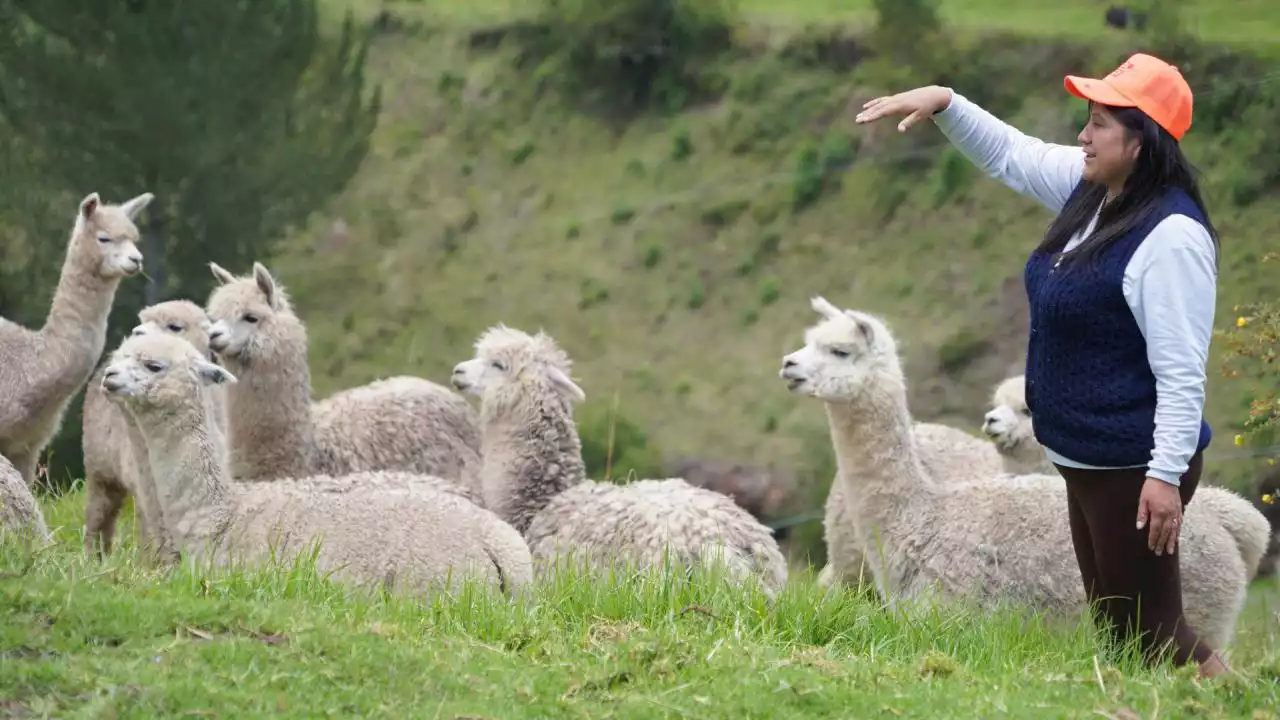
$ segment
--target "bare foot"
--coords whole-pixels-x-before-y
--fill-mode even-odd
[[[1212,677],[1226,675],[1231,673],[1231,671],[1219,654],[1215,651],[1210,657],[1200,664],[1199,669],[1199,675],[1202,677]]]

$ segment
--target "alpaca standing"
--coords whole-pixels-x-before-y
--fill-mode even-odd
[[[39,506],[30,489],[17,470],[5,457],[0,456],[0,533],[16,533],[31,537],[43,543],[51,542],[52,538]]]
[[[527,544],[516,531],[493,514],[464,499],[447,480],[404,473],[360,473],[339,477],[282,479],[269,483],[231,483],[227,471],[227,448],[211,417],[203,387],[236,383],[236,378],[226,369],[205,359],[188,341],[168,333],[145,333],[125,339],[105,368],[101,384],[107,396],[127,409],[143,436],[151,472],[146,476],[161,504],[165,527],[185,558],[222,565],[263,560],[273,554],[286,560],[319,540],[317,570],[345,582],[424,592],[474,577],[509,594],[516,594],[532,581],[532,561]]]
[[[207,303],[211,320],[210,345],[222,362],[241,379],[228,390],[229,436],[233,476],[239,480],[261,480],[315,474],[341,474],[369,470],[402,470],[437,476],[470,486],[479,463],[480,438],[475,412],[462,396],[447,388],[417,377],[396,377],[341,391],[313,405],[307,356],[307,334],[286,293],[262,264],[254,263],[252,277],[237,278],[212,262],[210,268],[220,284]]]
[[[922,462],[929,473],[943,483],[969,482],[974,476],[995,475],[1001,467],[1001,458],[992,445],[959,430],[942,424],[918,422],[913,427]],[[857,515],[848,508],[845,487],[837,475],[830,487],[825,507],[823,531],[828,560],[816,579],[821,586],[828,587],[836,583],[857,587],[871,580],[863,550],[853,525]]]
[[[1002,457],[1005,472],[1016,474],[1046,474],[1056,478],[1060,477],[1034,434],[1034,424],[1025,400],[1025,378],[1020,374],[1006,379],[996,386],[992,399],[993,406],[985,415],[984,428]],[[1197,489],[1194,500],[1186,512],[1217,520],[1231,534],[1240,552],[1249,580],[1257,577],[1272,534],[1268,519],[1251,503],[1237,493],[1223,487],[1205,485]]]
[[[139,231],[133,221],[154,197],[146,192],[121,205],[104,204],[96,192],[85,197],[79,204],[59,282],[43,328],[35,332],[0,317],[0,453],[9,459],[29,487],[34,486],[38,456],[58,432],[72,396],[85,385],[104,348],[108,318],[120,279],[140,273],[144,259],[136,246]]]
[[[643,480],[622,485],[592,482],[585,477],[579,434],[572,418],[572,403],[585,400],[585,392],[570,379],[571,361],[545,332],[534,336],[500,325],[489,329],[477,340],[475,357],[457,364],[451,382],[463,392],[480,397],[483,434],[481,484],[485,505],[525,535],[541,573],[564,551],[572,552],[594,569],[611,567],[617,559],[641,567],[661,567],[665,557],[686,568],[721,562],[734,582],[759,579],[763,592],[772,597],[786,582],[787,567],[771,531],[727,496],[677,479]]]
[[[940,592],[944,596],[969,596],[986,605],[1013,600],[1056,615],[1077,615],[1085,606],[1084,589],[1065,518],[1065,485],[1057,482],[1030,483],[1006,474],[973,476],[973,482],[951,484],[932,477],[922,461],[906,399],[906,388],[895,341],[886,326],[871,314],[840,310],[820,297],[811,304],[824,320],[805,332],[806,346],[784,357],[779,374],[791,392],[824,401],[837,457],[839,482],[860,502],[848,503],[878,591],[889,602]],[[1182,564],[1186,616],[1203,638],[1218,649],[1228,645],[1245,598],[1246,568],[1232,537],[1221,525],[1189,512],[1184,519],[1179,554]]]
[[[100,385],[104,364],[92,376],[86,388],[83,406],[82,441],[86,492],[84,542],[86,552],[98,552],[102,557],[110,553],[118,514],[126,498],[134,494],[138,535],[142,545],[151,547],[162,560],[175,558],[173,546],[160,522],[158,499],[150,494],[138,494],[137,488],[147,490],[151,483],[138,483],[136,475],[149,471],[140,435],[129,414],[121,407],[107,398]],[[168,332],[184,338],[205,355],[209,355],[208,338],[209,321],[202,307],[188,300],[172,300],[145,307],[138,313],[139,325],[132,330],[132,336],[149,332]],[[225,434],[225,392],[221,386],[211,386],[206,394],[217,427]]]

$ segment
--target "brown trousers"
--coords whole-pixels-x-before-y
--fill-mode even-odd
[[[1145,468],[1117,470],[1087,470],[1054,465],[1066,481],[1069,516],[1073,544],[1089,602],[1096,604],[1098,618],[1121,643],[1137,631],[1146,662],[1155,663],[1170,640],[1175,661],[1180,665],[1192,661],[1200,663],[1209,658],[1213,649],[1203,643],[1184,617],[1179,562],[1182,552],[1157,556],[1148,546],[1149,526],[1136,530],[1139,497],[1146,479]],[[1191,460],[1187,472],[1181,477],[1179,489],[1184,510],[1193,497],[1203,469],[1203,455],[1198,451]]]

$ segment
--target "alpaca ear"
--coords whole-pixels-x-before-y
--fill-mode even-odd
[[[101,204],[100,195],[96,192],[92,192],[81,201],[80,206],[80,212],[83,218],[88,219],[94,214]]]
[[[814,296],[811,300],[811,308],[828,319],[834,319],[842,314],[840,310],[821,296]]]
[[[253,268],[254,277],[259,289],[263,292],[269,306],[276,310],[280,310],[279,297],[276,283],[267,268],[258,262],[255,262]]]
[[[238,380],[234,375],[220,365],[200,359],[194,363],[197,375],[204,384],[235,384]]]
[[[220,285],[224,285],[229,284],[235,280],[234,276],[229,272],[214,262],[210,262],[209,266],[213,276],[217,280]]]
[[[876,332],[874,327],[866,318],[859,314],[852,311],[846,311],[844,315],[853,321],[863,339],[868,346],[874,348],[876,345]]]
[[[585,392],[562,371],[559,368],[553,367],[548,368],[548,374],[554,385],[564,392],[572,399],[578,402],[584,402],[586,398]]]
[[[128,201],[121,206],[121,210],[130,220],[134,220],[139,213],[148,206],[154,198],[153,193],[144,193]]]

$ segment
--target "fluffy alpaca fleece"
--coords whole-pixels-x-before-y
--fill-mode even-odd
[[[221,565],[264,560],[272,554],[287,559],[318,541],[317,569],[349,583],[423,592],[450,586],[472,577],[513,595],[533,581],[532,558],[522,536],[492,513],[466,500],[444,479],[393,472],[356,473],[340,477],[282,479],[269,483],[236,483],[228,480],[226,448],[204,401],[203,385],[236,383],[236,378],[223,367],[210,362],[187,341],[166,333],[147,333],[124,340],[103,373],[102,386],[110,398],[127,409],[143,436],[151,469],[148,477],[161,504],[165,527],[185,558]]]
[[[940,424],[917,422],[913,427],[922,462],[932,476],[945,483],[970,482],[975,475],[994,475],[1000,471],[1001,458],[992,445],[955,428]],[[853,526],[856,516],[847,506],[845,486],[836,477],[831,486],[826,503],[823,529],[828,560],[818,577],[819,584],[826,587],[836,583],[857,587],[871,580],[863,550]]]
[[[993,407],[986,413],[984,427],[1002,457],[1005,471],[1016,474],[1044,474],[1059,477],[1056,469],[1045,454],[1043,447],[1035,437],[1033,422],[1025,401],[1025,376],[1018,375],[1006,379],[997,385],[992,398]],[[1256,578],[1272,534],[1268,519],[1250,502],[1235,492],[1223,487],[1202,485],[1197,490],[1187,510],[1188,514],[1201,514],[1222,524],[1232,536],[1238,548],[1250,579]]]
[[[823,320],[805,332],[806,346],[784,357],[779,374],[791,392],[824,401],[837,457],[839,482],[861,502],[849,504],[878,592],[890,603],[940,592],[943,597],[969,596],[985,605],[1014,601],[1057,616],[1078,616],[1084,607],[1085,596],[1066,521],[1065,485],[1059,482],[1034,483],[1003,473],[954,484],[933,478],[922,461],[906,399],[906,388],[895,340],[884,323],[870,314],[836,308],[820,297],[810,303]],[[1245,565],[1229,533],[1219,524],[1187,512],[1179,548],[1183,573],[1183,589],[1187,619],[1214,648],[1224,648],[1230,641],[1245,598],[1247,577]]]
[[[0,317],[0,444],[0,451],[18,470],[29,487],[33,485],[39,455],[58,432],[72,396],[84,386],[104,349],[108,317],[121,279],[141,272],[143,259],[136,245],[139,235],[134,220],[154,197],[147,192],[121,205],[104,204],[96,192],[85,197],[78,206],[65,260],[49,313],[42,328],[35,332]]]
[[[294,311],[285,290],[260,263],[254,263],[252,276],[237,278],[215,264],[210,267],[220,286],[212,293],[207,308],[212,321],[210,345],[224,365],[241,379],[228,390],[229,436],[233,476],[239,480],[263,480],[313,474],[334,475],[373,470],[401,470],[441,477],[471,486],[479,464],[480,437],[476,414],[466,399],[450,389],[417,377],[399,376],[342,391],[312,404],[305,327]]]
[[[679,478],[641,480],[623,485],[586,480],[579,436],[572,417],[572,404],[586,399],[583,390],[570,379],[571,361],[545,332],[534,336],[499,324],[483,333],[476,342],[474,357],[455,366],[452,383],[464,392],[481,398],[482,454],[481,486],[486,506],[523,533],[533,553],[538,573],[543,573],[566,551],[589,567],[603,571],[619,562],[640,568],[660,566],[668,560],[683,569],[720,563],[733,583],[759,579],[762,591],[772,596],[786,583],[787,567],[770,530],[724,494],[691,485]]]
[[[136,474],[148,471],[145,447],[141,445],[141,436],[128,413],[116,403],[108,400],[101,386],[102,366],[89,381],[84,397],[82,435],[86,495],[84,544],[87,552],[98,551],[102,556],[110,553],[118,514],[125,498],[135,495],[137,526],[140,543],[157,551],[161,559],[176,559],[174,549],[160,522],[158,500],[150,494],[138,495],[136,488],[148,489],[151,483],[137,483]],[[150,332],[168,332],[183,338],[209,357],[208,339],[209,321],[203,308],[188,300],[173,300],[146,307],[138,313],[139,324],[132,331],[133,336]],[[211,386],[204,394],[219,430],[225,434],[225,392],[221,386]]]
[[[43,544],[51,542],[52,538],[36,500],[20,473],[5,457],[0,456],[0,533],[13,533],[37,540]]]

